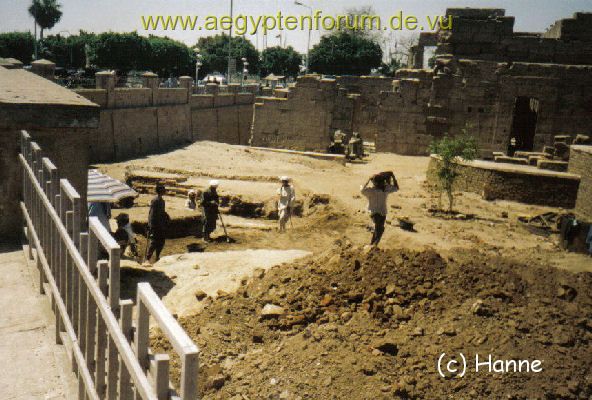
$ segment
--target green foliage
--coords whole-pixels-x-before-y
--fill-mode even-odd
[[[265,76],[269,74],[294,76],[298,75],[302,61],[302,55],[297,52],[290,46],[283,48],[279,46],[266,48],[262,53],[260,69],[263,76]]]
[[[0,58],[15,58],[25,64],[29,64],[32,60],[32,56],[34,51],[34,39],[30,32],[11,32],[7,33],[0,33]]]
[[[436,66],[436,54],[435,54],[429,58],[427,62],[428,67],[432,69]]]
[[[93,48],[91,60],[93,64],[101,68],[114,69],[125,73],[131,70],[139,70],[150,69],[151,52],[149,39],[139,36],[136,32],[126,33],[118,33],[108,32],[97,35]]]
[[[85,67],[86,59],[85,44],[91,44],[93,39],[93,35],[70,36],[66,38],[59,35],[51,35],[44,39],[43,45],[40,54],[41,58],[47,59],[53,61],[57,66],[67,68],[76,68],[76,69]]]
[[[310,68],[312,71],[324,74],[341,75],[360,75],[369,74],[372,69],[380,66],[382,61],[382,51],[379,44],[372,40],[362,35],[358,35],[345,31],[340,31],[334,34],[322,37],[320,43],[314,46],[310,52]]]
[[[228,47],[230,41],[231,48],[231,57],[236,60],[237,71],[242,71],[242,65],[241,58],[245,57],[249,64],[248,68],[250,73],[255,73],[259,71],[259,53],[250,41],[240,36],[234,37],[229,41],[229,35],[220,34],[215,36],[203,37],[198,40],[196,47],[198,47],[202,56],[202,62],[203,66],[200,70],[200,77],[213,72],[225,73],[227,71],[228,59]]]
[[[62,15],[61,6],[56,0],[33,0],[28,10],[30,14],[41,28],[41,33],[40,37],[43,41],[43,33],[45,29],[51,29],[60,20]]]
[[[380,73],[386,76],[388,76],[393,77],[398,69],[400,69],[404,67],[402,62],[397,58],[393,58],[387,63],[383,63],[380,68]]]
[[[432,143],[429,149],[432,154],[437,154],[440,158],[437,169],[437,174],[439,181],[439,187],[441,194],[446,192],[449,202],[449,211],[452,211],[454,199],[454,183],[458,176],[457,168],[459,160],[472,161],[477,157],[478,150],[475,138],[467,134],[465,129],[463,135],[455,137],[446,136],[439,140]]]
[[[178,76],[186,75],[193,76],[195,65],[195,56],[192,50],[182,43],[166,37],[151,36],[148,39],[150,50],[150,60],[146,63],[152,71],[163,77],[167,77],[171,75]]]

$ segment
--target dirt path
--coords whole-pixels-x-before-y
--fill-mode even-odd
[[[150,156],[143,159],[98,166],[104,171],[122,180],[126,168],[157,168],[188,173],[197,184],[204,183],[208,177],[226,178],[220,190],[239,194],[251,198],[259,196],[262,201],[267,201],[274,191],[269,183],[281,175],[292,176],[298,193],[329,194],[333,214],[327,213],[325,220],[320,216],[295,220],[296,229],[291,238],[299,244],[298,248],[305,248],[315,252],[321,250],[334,240],[346,236],[355,243],[364,244],[369,240],[369,219],[365,211],[365,201],[359,194],[359,188],[373,173],[393,169],[401,186],[401,191],[391,196],[387,229],[380,247],[387,248],[404,248],[420,250],[432,248],[445,254],[452,253],[458,249],[476,248],[484,252],[518,258],[531,263],[548,265],[574,271],[592,271],[592,258],[582,255],[564,253],[557,245],[557,236],[543,237],[530,233],[516,220],[519,215],[533,215],[555,209],[504,201],[486,201],[471,193],[460,193],[456,202],[456,211],[467,214],[474,214],[475,218],[467,220],[447,219],[433,216],[428,210],[437,203],[437,198],[425,188],[425,174],[429,159],[425,157],[416,157],[382,153],[372,154],[366,162],[342,165],[334,161],[322,161],[301,156],[258,151],[244,146],[233,146],[210,142],[198,142],[169,153]],[[232,232],[238,239],[238,248],[294,248],[287,240],[277,239],[273,232],[249,232],[244,229]],[[396,217],[408,217],[415,222],[416,232],[407,232],[398,228]]]

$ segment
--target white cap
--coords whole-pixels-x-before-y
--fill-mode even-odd
[[[280,179],[280,181],[288,181],[291,179],[287,176],[281,176]]]
[[[196,194],[195,190],[192,189],[188,191],[188,195],[194,195]]]
[[[219,181],[214,179],[215,180],[210,180],[209,182],[209,186],[211,187],[215,187],[219,186]]]

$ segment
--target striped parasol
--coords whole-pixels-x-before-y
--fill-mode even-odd
[[[125,198],[132,197],[134,198],[138,196],[138,193],[125,184],[109,176],[102,174],[96,169],[88,170],[88,178],[87,201],[89,202],[99,202],[116,203]]]

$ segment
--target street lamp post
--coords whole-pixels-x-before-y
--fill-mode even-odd
[[[247,68],[249,64],[246,58],[242,56],[241,60],[243,63],[243,71],[241,79],[241,90],[244,86],[244,83],[245,77],[248,72],[248,68]]]
[[[311,25],[309,30],[308,33],[307,52],[306,57],[306,63],[305,65],[307,74],[309,71],[309,59],[310,45],[312,26],[312,19],[313,11],[312,7],[309,6],[304,4],[297,0],[296,0],[294,4],[304,7],[308,9],[309,9],[311,21]]]
[[[231,24],[229,32],[228,54],[227,78],[227,84],[231,83],[231,70],[232,48],[232,24]],[[232,21],[233,19],[233,0],[230,0],[230,17]]]
[[[199,84],[198,85],[199,80],[198,75],[199,77],[199,70],[202,65],[202,56],[200,53],[200,49],[196,47],[192,50],[194,50],[196,59],[195,70],[195,81],[196,93],[198,92],[198,88]]]

